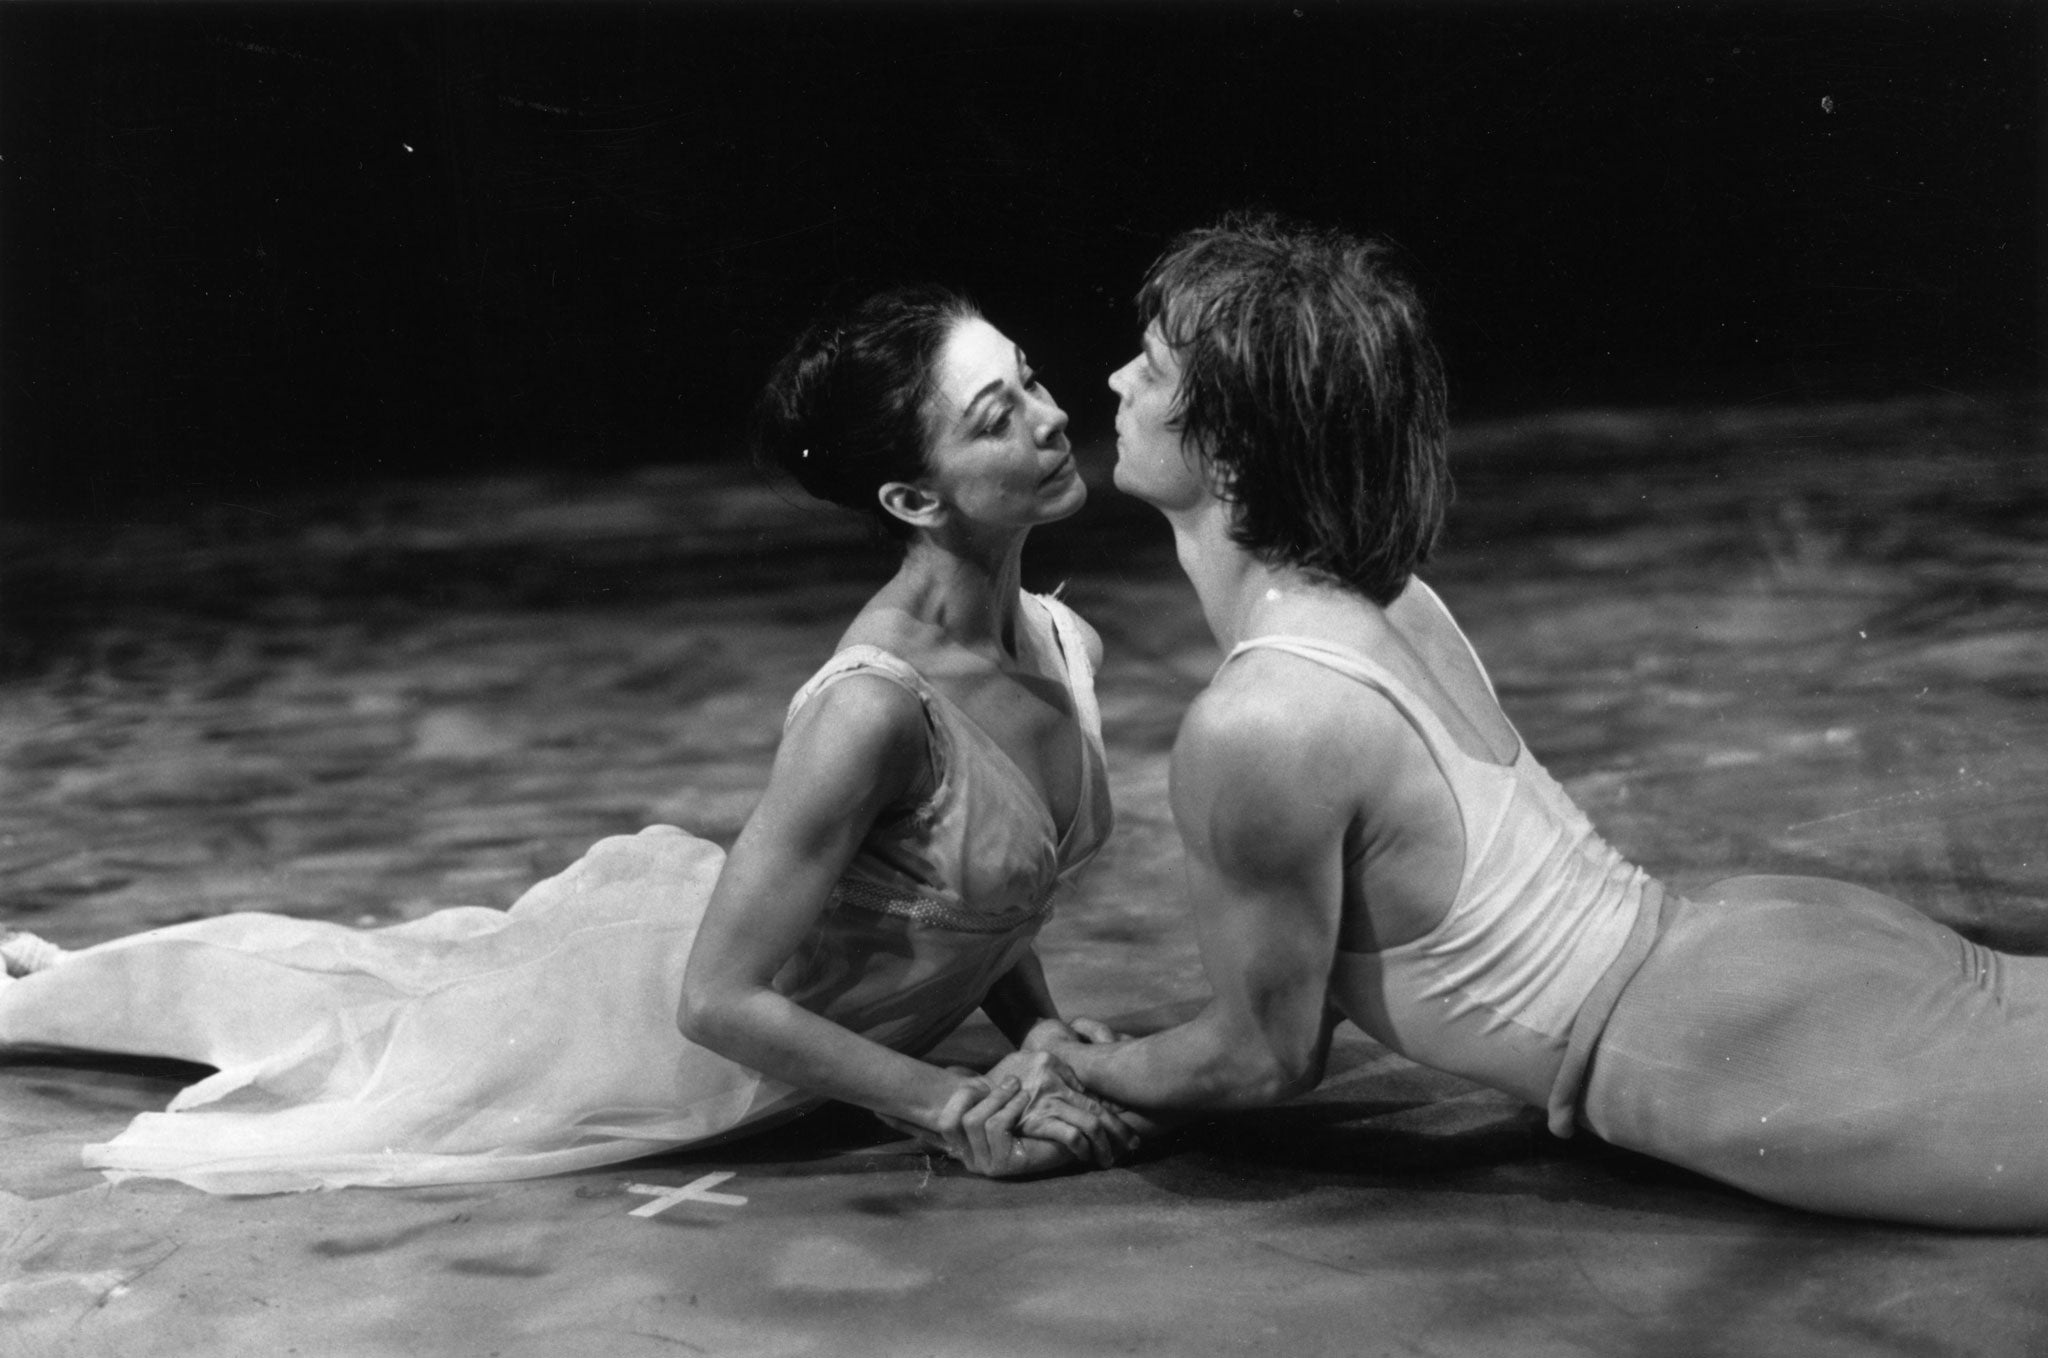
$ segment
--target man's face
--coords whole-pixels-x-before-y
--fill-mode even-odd
[[[1185,448],[1171,417],[1179,395],[1181,369],[1177,356],[1165,340],[1156,320],[1144,332],[1140,354],[1110,376],[1108,384],[1119,398],[1116,425],[1118,454],[1113,482],[1121,490],[1165,511],[1193,508],[1207,493],[1197,455]]]

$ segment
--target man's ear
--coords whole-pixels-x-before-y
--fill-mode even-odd
[[[1233,478],[1228,468],[1191,443],[1183,441],[1180,454],[1186,467],[1211,496],[1219,500],[1229,500]]]
[[[1234,478],[1221,464],[1197,451],[1192,451],[1187,454],[1192,460],[1194,466],[1210,493],[1219,500],[1229,500]]]
[[[943,505],[937,496],[927,489],[916,484],[903,482],[890,482],[882,485],[877,492],[879,502],[887,513],[914,527],[927,528],[934,527],[943,514]]]

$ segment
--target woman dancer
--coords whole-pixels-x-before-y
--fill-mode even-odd
[[[179,1058],[219,1069],[83,1158],[116,1178],[153,1175],[228,1193],[509,1179],[581,1169],[735,1134],[834,1098],[867,1106],[900,1128],[928,1134],[981,1174],[1031,1173],[1080,1159],[1106,1164],[1126,1143],[1122,1125],[1062,1081],[1049,1057],[1015,1054],[985,1079],[918,1060],[978,1006],[1009,1036],[1062,1031],[1031,943],[1055,894],[1100,848],[1111,823],[1092,677],[1100,642],[1063,604],[1019,590],[1020,553],[1030,527],[1071,515],[1084,501],[1060,410],[1015,346],[954,293],[926,287],[883,294],[802,336],[774,373],[761,405],[760,450],[816,495],[871,514],[905,545],[901,567],[852,622],[837,653],[795,696],[765,796],[729,854],[670,826],[605,840],[505,911],[465,906],[371,932],[253,911],[175,925],[66,954],[19,933],[0,946],[16,979],[0,978],[0,1047],[84,1049]]]
[[[1787,1204],[1852,1215],[1969,1226],[2048,1225],[2048,961],[1980,948],[1900,902],[1838,881],[1776,876],[1737,877],[1679,898],[1604,844],[1503,715],[1485,671],[1443,603],[1414,573],[1436,541],[1448,495],[1443,378],[1415,296],[1375,244],[1247,218],[1183,237],[1154,267],[1139,296],[1144,351],[1110,379],[1119,397],[1117,485],[1162,509],[1227,661],[1185,719],[1173,758],[1174,813],[1187,844],[1192,908],[1215,998],[1192,1022],[1137,1041],[1057,1047],[1089,1088],[1140,1110],[1259,1106],[1314,1084],[1337,1010],[1395,1051],[1547,1108],[1560,1135],[1575,1126]]]

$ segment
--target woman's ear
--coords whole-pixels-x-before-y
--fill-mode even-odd
[[[930,528],[936,525],[943,513],[943,505],[939,498],[929,490],[916,484],[903,482],[889,482],[878,488],[878,499],[885,512],[915,527]]]

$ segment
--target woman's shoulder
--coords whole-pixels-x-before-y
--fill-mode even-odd
[[[778,767],[801,768],[812,782],[856,784],[874,779],[899,796],[935,784],[941,751],[935,747],[925,692],[915,678],[886,663],[886,653],[864,654],[846,647],[793,697],[786,717]]]
[[[933,690],[917,668],[892,651],[870,642],[842,640],[835,652],[792,696],[785,714],[785,729],[793,729],[801,716],[813,719],[828,712],[836,720],[909,728],[923,725],[925,708]]]
[[[822,732],[865,733],[868,742],[891,746],[914,738],[921,743],[927,725],[924,692],[889,667],[867,664],[834,665],[820,672],[792,699],[785,721],[785,734],[793,736]]]

